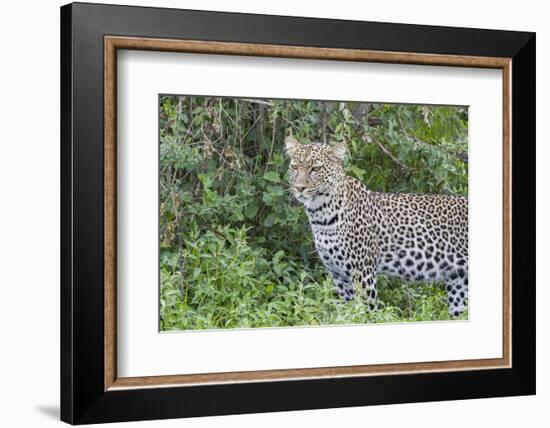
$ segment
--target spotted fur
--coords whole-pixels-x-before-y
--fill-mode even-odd
[[[409,282],[430,282],[445,283],[450,315],[458,316],[466,307],[468,296],[468,205],[467,198],[459,196],[371,192],[357,179],[345,175],[342,164],[346,154],[346,144],[329,145],[317,143],[313,144],[301,144],[292,137],[285,139],[285,150],[290,159],[289,173],[293,192],[297,200],[304,205],[315,240],[316,249],[324,265],[332,275],[339,296],[348,301],[354,297],[357,284],[367,304],[373,309],[377,304],[376,274],[399,277]]]

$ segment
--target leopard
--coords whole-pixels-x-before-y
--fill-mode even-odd
[[[358,297],[373,311],[378,307],[377,275],[400,278],[407,283],[432,283],[445,285],[448,310],[451,317],[457,317],[468,308],[468,198],[460,195],[409,193],[394,193],[371,191],[360,180],[345,174],[344,163],[348,155],[347,142],[329,143],[313,142],[301,143],[291,135],[284,139],[284,151],[289,159],[288,178],[293,196],[305,209],[314,240],[316,251],[325,268],[331,275],[338,296],[348,302]]]

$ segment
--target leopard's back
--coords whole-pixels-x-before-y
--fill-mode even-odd
[[[468,199],[461,196],[373,193],[382,220],[378,225],[378,243],[379,251],[378,272],[403,278],[408,281],[421,281],[444,282],[456,275],[466,277],[468,269]]]

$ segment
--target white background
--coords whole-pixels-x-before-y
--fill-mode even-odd
[[[0,307],[2,346],[0,355],[1,405],[0,420],[4,427],[40,427],[58,425],[59,369],[59,43],[59,1],[3,2],[0,13],[0,27],[2,34],[0,170],[2,205],[0,216],[1,267],[0,274]],[[463,0],[457,4],[434,1],[394,1],[370,3],[353,0],[298,2],[294,0],[279,0],[275,2],[206,0],[170,1],[127,1],[135,4],[349,19],[537,31],[537,67],[538,83],[537,108],[538,174],[537,235],[538,288],[537,292],[538,396],[323,410],[135,423],[123,426],[205,427],[356,426],[459,427],[485,425],[507,427],[547,425],[550,400],[550,370],[548,366],[550,335],[548,310],[543,304],[550,296],[547,288],[550,275],[541,269],[550,258],[550,250],[541,244],[550,239],[549,228],[550,207],[547,196],[550,177],[549,128],[544,129],[550,115],[548,79],[543,77],[549,75],[550,32],[544,2],[535,0],[486,2]]]
[[[494,218],[502,218],[502,163],[494,161],[502,158],[502,70],[407,65],[333,62],[275,58],[253,58],[156,52],[121,51],[118,56],[118,111],[118,239],[117,278],[118,300],[118,375],[122,377],[275,369],[495,358],[502,357],[502,263],[498,257],[484,264],[485,254],[502,254],[502,224]],[[346,326],[198,331],[158,334],[158,319],[158,101],[158,93],[198,94],[340,100],[360,100],[425,104],[469,105],[469,207],[470,229],[469,276],[469,321]],[[220,360],[218,352],[204,351],[224,348],[224,358]],[[323,85],[323,82],[340,82],[336,85]]]

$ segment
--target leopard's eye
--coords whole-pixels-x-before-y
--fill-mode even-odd
[[[297,165],[295,163],[291,163],[290,166],[290,167],[292,170],[296,170],[297,169]]]
[[[320,165],[314,165],[316,166],[312,166],[311,170],[314,172],[316,172],[320,170],[321,170],[322,166]]]

